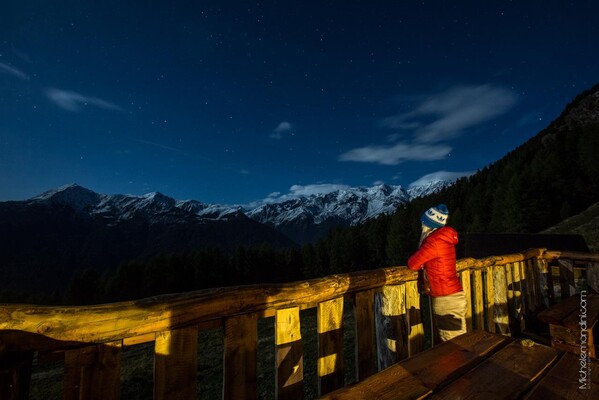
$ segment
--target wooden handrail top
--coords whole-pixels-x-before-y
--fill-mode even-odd
[[[10,331],[18,331],[42,336],[49,339],[69,342],[102,343],[166,331],[241,314],[246,314],[319,303],[366,290],[379,288],[386,285],[391,285],[417,280],[417,273],[404,267],[385,268],[330,276],[306,281],[277,284],[264,284],[208,289],[185,293],[164,295],[133,301],[87,306],[69,306],[63,307],[16,304],[0,304],[0,339]],[[520,253],[476,259],[469,258],[457,260],[457,270],[479,269],[523,261],[534,257],[551,259],[566,255],[570,258],[599,261],[599,255],[584,253],[548,252],[544,249],[531,249]]]

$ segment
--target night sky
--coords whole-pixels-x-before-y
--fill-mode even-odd
[[[0,201],[26,199],[49,189],[75,182],[99,193],[139,195],[157,191],[180,200],[193,199],[209,203],[242,204],[347,186],[368,186],[381,183],[406,186],[438,177],[448,179],[469,174],[497,160],[547,126],[576,95],[599,81],[599,2],[587,1],[261,1],[1,1],[0,6]]]

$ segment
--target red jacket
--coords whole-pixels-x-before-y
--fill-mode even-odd
[[[413,270],[418,270],[423,266],[425,270],[430,284],[430,296],[443,296],[453,294],[463,290],[456,271],[456,259],[455,246],[458,242],[458,234],[453,228],[445,226],[436,230],[426,237],[418,251],[411,256],[408,260],[408,267]]]

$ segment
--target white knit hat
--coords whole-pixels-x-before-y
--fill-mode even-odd
[[[423,225],[433,229],[439,228],[445,226],[448,216],[448,210],[446,204],[440,204],[430,208],[422,215],[421,220]]]

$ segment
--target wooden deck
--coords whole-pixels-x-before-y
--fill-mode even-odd
[[[548,400],[553,399],[599,399],[599,360],[589,359],[583,365],[579,356],[525,340],[515,340],[509,337],[483,331],[474,331],[437,346],[391,366],[354,385],[339,389],[320,398],[322,400],[366,399],[370,400],[405,399],[513,399],[519,398]]]

